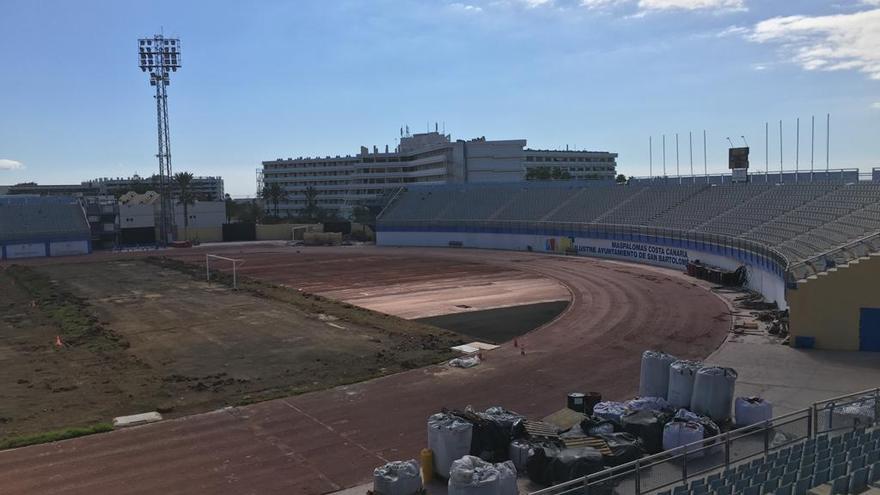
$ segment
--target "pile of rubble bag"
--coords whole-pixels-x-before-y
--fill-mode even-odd
[[[642,356],[639,397],[623,402],[603,401],[576,409],[571,407],[584,401],[569,401],[569,407],[541,421],[532,420],[502,407],[491,407],[481,412],[469,406],[462,410],[445,409],[427,419],[427,446],[432,455],[431,466],[421,466],[434,476],[448,482],[449,493],[459,495],[516,494],[516,476],[527,477],[538,485],[549,486],[573,480],[613,467],[624,465],[647,455],[682,449],[689,444],[688,455],[701,455],[707,448],[717,448],[704,441],[733,427],[766,424],[772,417],[772,404],[758,397],[733,397],[737,373],[731,368],[705,366],[700,362],[680,360],[663,352],[645,351]],[[391,463],[376,470],[375,492],[382,495],[411,495],[421,489],[417,462],[407,461],[400,464]],[[736,423],[731,413],[735,405]],[[584,397],[579,392],[569,396]]]

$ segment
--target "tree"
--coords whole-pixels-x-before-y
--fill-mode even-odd
[[[352,218],[354,222],[364,225],[374,223],[376,219],[376,216],[373,211],[369,208],[365,206],[356,206],[352,211]]]
[[[259,223],[264,217],[265,213],[259,204],[258,204],[256,199],[252,199],[250,203],[242,205],[238,215],[240,221],[248,223]]]
[[[285,197],[285,192],[279,183],[274,182],[263,187],[262,192],[262,196],[264,200],[271,202],[274,208],[274,215],[277,219],[279,216],[279,208],[278,206],[281,199]]]
[[[526,179],[529,180],[551,180],[551,172],[549,167],[542,166],[538,167],[530,168],[527,170]]]
[[[178,202],[183,205],[184,215],[184,238],[188,240],[188,207],[195,204],[194,196],[191,187],[192,181],[194,177],[192,173],[188,172],[179,172],[173,175],[173,181],[178,190]]]
[[[551,179],[556,180],[571,180],[571,175],[569,171],[558,167],[553,167],[551,171]]]
[[[627,181],[627,177],[623,174],[618,174],[615,179],[616,183],[626,183]]]
[[[224,196],[225,207],[226,223],[232,223],[232,218],[236,216],[236,209],[237,205],[228,193]]]
[[[318,192],[312,185],[308,186],[304,192],[306,205],[303,211],[306,217],[312,221],[316,221],[321,217],[323,217],[323,213],[318,206],[317,201]]]

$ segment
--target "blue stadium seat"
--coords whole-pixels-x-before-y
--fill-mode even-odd
[[[764,482],[762,486],[762,493],[771,493],[779,487],[780,483],[780,478],[772,478]]]
[[[730,495],[732,494],[732,490],[730,486],[723,486],[714,490],[713,495]]]
[[[830,478],[830,469],[824,469],[816,472],[813,476],[813,486],[817,486],[828,482]]]
[[[773,493],[775,495],[792,495],[793,489],[794,488],[792,484],[786,484],[776,489]]]
[[[876,483],[880,482],[880,462],[876,462],[871,465],[869,473],[869,483]]]
[[[743,495],[761,495],[761,485],[753,485],[744,489],[742,492]]]
[[[850,479],[851,478],[847,475],[833,479],[831,483],[831,495],[846,495],[848,492]]]
[[[868,489],[868,468],[861,468],[852,472],[850,479],[850,484],[848,488],[848,493],[855,494],[860,494]]]
[[[806,495],[809,489],[813,487],[813,481],[812,477],[809,477],[800,479],[796,482],[795,487],[793,491],[793,495]]]
[[[850,472],[863,468],[866,464],[866,456],[857,456],[859,457],[851,458],[850,464]]]

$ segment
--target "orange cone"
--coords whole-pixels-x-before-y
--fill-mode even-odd
[[[515,348],[519,347],[518,345],[518,341],[515,337],[513,344]]]

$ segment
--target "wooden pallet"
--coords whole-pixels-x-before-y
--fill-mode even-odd
[[[541,421],[526,420],[524,424],[525,429],[529,436],[547,439],[559,439],[558,431],[558,427],[555,425]]]
[[[565,444],[566,448],[572,448],[591,447],[596,449],[604,456],[610,456],[612,453],[606,442],[600,438],[590,437],[574,437],[570,438],[562,438],[563,443]]]

